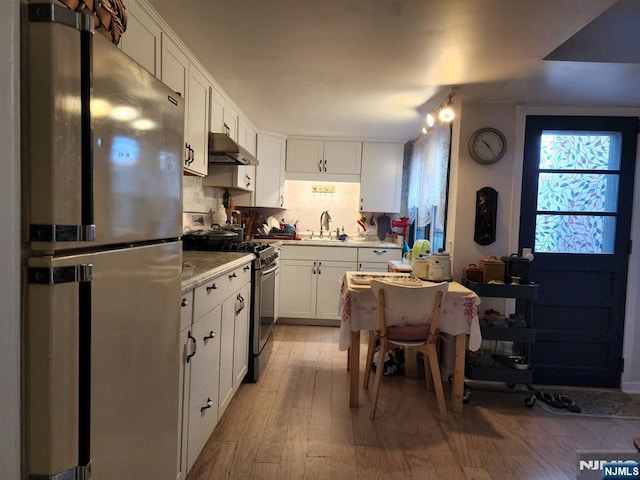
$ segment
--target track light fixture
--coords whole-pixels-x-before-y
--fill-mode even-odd
[[[447,123],[451,123],[455,117],[455,112],[452,103],[452,99],[457,92],[455,88],[452,88],[445,98],[431,112],[427,114],[422,130],[422,133],[426,133],[436,122],[436,118],[434,115],[437,109],[437,118],[440,122]]]

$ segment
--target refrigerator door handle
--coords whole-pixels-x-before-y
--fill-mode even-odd
[[[61,267],[27,267],[27,279],[29,284],[37,284],[54,285],[62,283],[69,283],[92,282],[93,267],[91,263],[71,266]]]

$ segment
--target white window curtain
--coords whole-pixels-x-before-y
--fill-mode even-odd
[[[410,220],[419,228],[423,228],[432,222],[436,230],[444,231],[444,222],[448,165],[449,158],[451,130],[449,124],[437,124],[415,141],[410,165],[408,199],[408,212]],[[438,217],[433,220],[434,207],[437,207]]]

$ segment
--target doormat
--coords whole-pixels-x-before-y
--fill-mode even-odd
[[[536,387],[536,404],[545,411],[556,414],[566,415],[636,419],[640,420],[640,394],[627,394],[617,389],[597,389],[562,387]]]

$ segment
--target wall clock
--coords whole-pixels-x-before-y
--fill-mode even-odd
[[[504,155],[506,148],[506,138],[500,131],[494,128],[481,128],[472,134],[469,141],[469,152],[474,161],[483,164],[491,164],[497,162]]]

